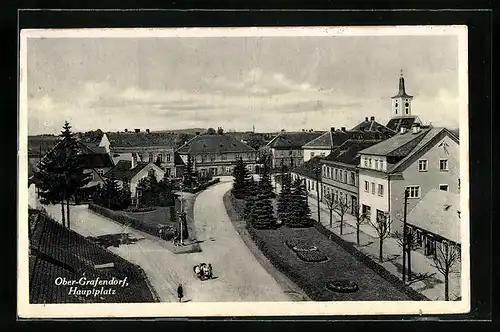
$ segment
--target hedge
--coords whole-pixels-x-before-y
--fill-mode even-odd
[[[157,237],[160,237],[160,233],[160,229],[163,229],[163,234],[161,238],[165,240],[172,240],[174,236],[174,230],[159,224],[151,224],[145,223],[139,220],[126,215],[106,208],[95,204],[89,204],[89,209],[103,216],[111,219],[123,225],[131,227]]]
[[[367,266],[373,270],[399,290],[409,296],[412,300],[419,301],[424,301],[429,300],[427,297],[408,286],[403,283],[400,279],[392,274],[383,267],[360,251],[358,250],[350,243],[341,238],[336,234],[327,229],[323,224],[316,222],[315,221],[314,225],[317,230],[321,233],[329,237],[338,244],[346,251],[349,253],[362,263]]]
[[[221,179],[217,178],[210,181],[203,183],[196,187],[192,188],[188,188],[183,191],[190,193],[194,193],[193,194],[206,189],[212,185],[213,185],[220,182],[220,180]]]

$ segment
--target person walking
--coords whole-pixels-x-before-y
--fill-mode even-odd
[[[179,284],[178,288],[177,289],[178,296],[179,302],[180,303],[182,302],[183,294],[183,288],[182,284]]]

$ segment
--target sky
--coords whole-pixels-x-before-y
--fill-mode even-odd
[[[197,127],[247,131],[254,126],[257,132],[291,131],[304,129],[327,130],[331,127],[351,127],[371,116],[384,125],[391,116],[391,97],[397,93],[400,70],[404,73],[407,93],[414,96],[412,113],[435,126],[458,127],[458,36],[436,36],[326,36],[304,37],[118,38],[29,38],[27,46],[28,130],[29,135],[59,133],[65,120],[69,120],[75,131],[95,130],[116,131],[135,129],[165,130]]]

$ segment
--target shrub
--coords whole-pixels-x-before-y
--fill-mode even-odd
[[[294,250],[298,258],[302,260],[302,261],[311,262],[322,262],[328,260],[328,257],[326,256],[322,253],[316,248],[316,250]]]
[[[192,193],[196,193],[198,192],[206,189],[212,185],[216,184],[217,183],[221,181],[219,180],[221,179],[217,178],[210,181],[203,183],[198,186],[191,188],[187,188],[186,187],[185,192]]]
[[[358,285],[353,281],[347,280],[336,280],[334,281],[328,282],[326,288],[332,291],[333,291],[341,293],[350,293],[358,291],[359,289]]]
[[[134,207],[130,207],[122,211],[127,212],[148,212],[156,210],[156,207],[138,207],[140,208]]]

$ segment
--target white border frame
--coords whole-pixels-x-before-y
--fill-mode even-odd
[[[18,316],[25,318],[48,318],[129,317],[192,317],[215,316],[255,316],[350,315],[421,314],[467,313],[470,309],[469,230],[469,217],[468,108],[468,46],[466,26],[373,26],[371,27],[315,27],[277,28],[190,28],[156,29],[70,29],[22,30],[20,41],[19,111],[18,118],[18,241]],[[454,35],[458,36],[459,93],[460,161],[461,197],[462,285],[462,301],[447,302],[443,301],[365,301],[319,302],[267,302],[249,303],[245,302],[203,303],[93,304],[30,304],[28,291],[29,277],[28,241],[27,208],[28,199],[27,172],[27,79],[26,75],[27,59],[27,38],[143,38],[154,37],[168,38],[187,37],[196,38],[260,36],[264,37],[279,36],[369,36],[406,35],[410,36],[425,35]]]

